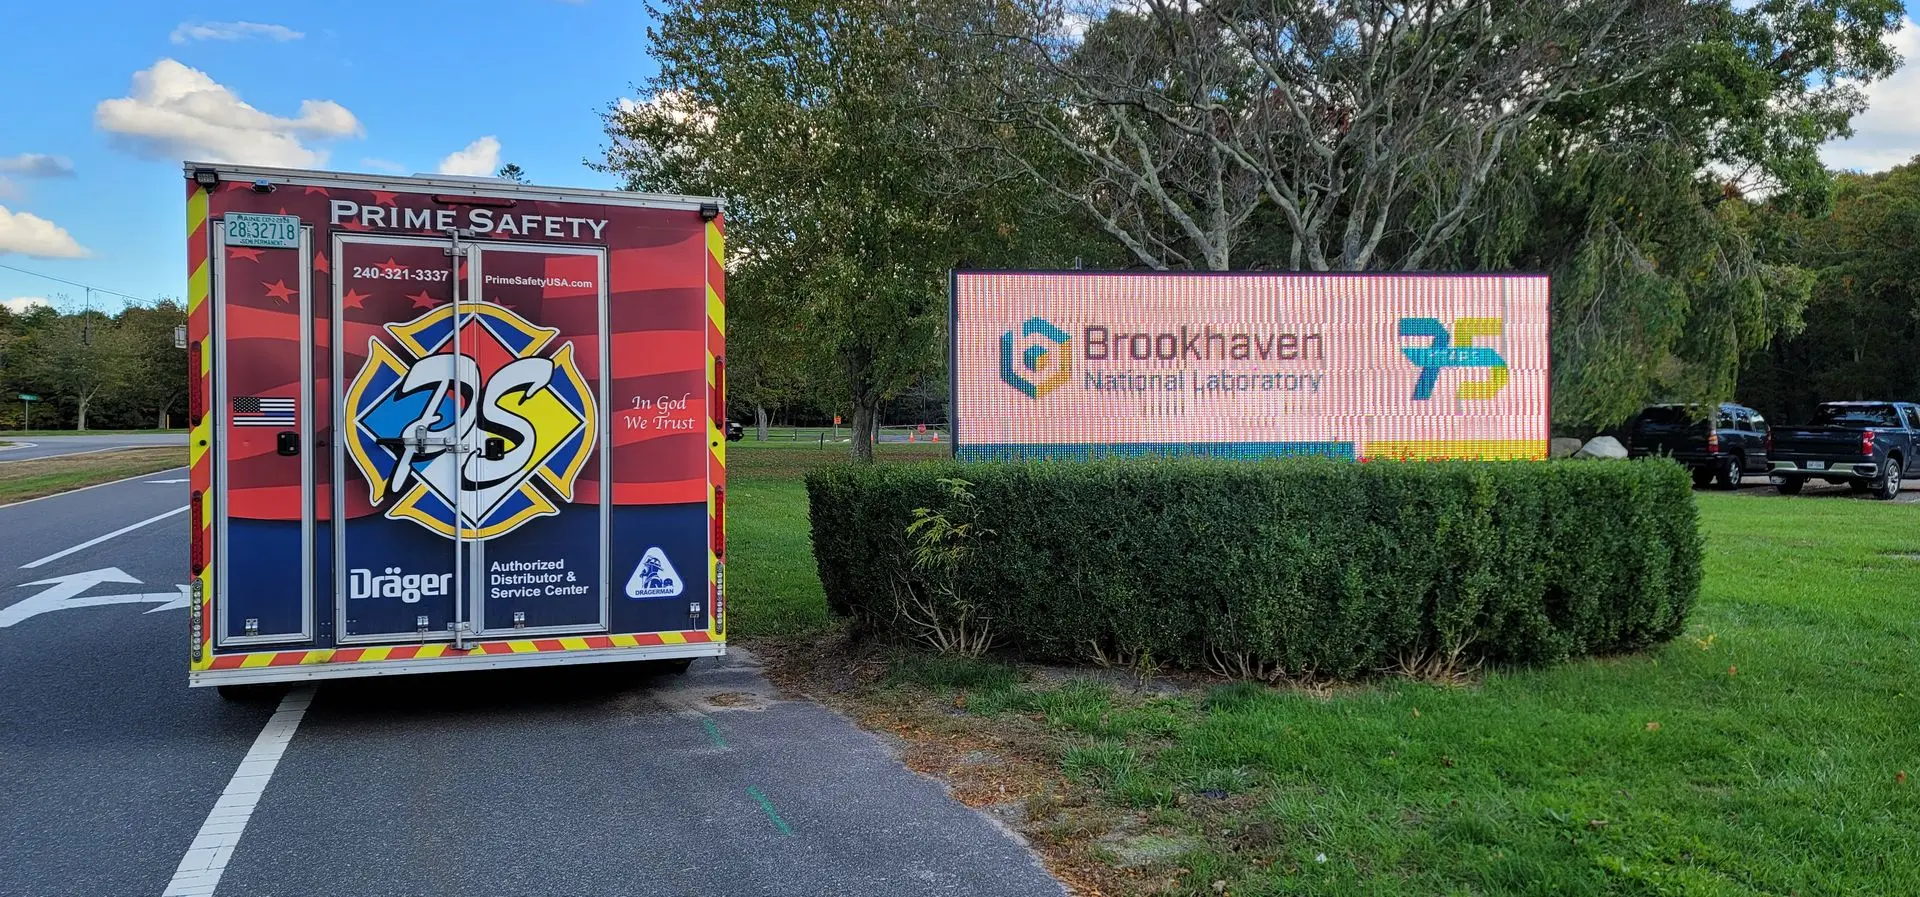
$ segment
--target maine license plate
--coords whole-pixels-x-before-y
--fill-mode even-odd
[[[226,212],[224,218],[227,245],[266,248],[297,248],[299,244],[300,220],[297,216],[235,212]]]
[[[1823,461],[1808,461],[1806,464],[1807,468],[1813,470],[1823,470],[1827,468],[1827,463]]]

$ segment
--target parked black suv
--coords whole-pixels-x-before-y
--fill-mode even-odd
[[[1764,472],[1770,468],[1765,446],[1769,427],[1761,413],[1741,405],[1728,403],[1714,406],[1670,404],[1647,407],[1634,420],[1629,437],[1629,457],[1637,458],[1668,456],[1691,469],[1696,486],[1704,487],[1717,480],[1723,489],[1737,489],[1744,474]]]
[[[1832,484],[1847,483],[1856,492],[1872,492],[1874,497],[1888,501],[1898,496],[1904,475],[1910,471],[1920,472],[1920,405],[1890,402],[1829,402],[1818,406],[1811,425],[1783,427],[1772,438],[1769,451],[1772,461],[1771,480],[1782,494],[1797,494],[1807,478],[1820,478]]]

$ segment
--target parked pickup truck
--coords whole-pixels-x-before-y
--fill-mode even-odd
[[[1920,406],[1906,402],[1827,402],[1818,407],[1811,425],[1774,428],[1769,441],[1770,477],[1779,492],[1790,495],[1800,492],[1807,479],[1818,478],[1833,484],[1847,483],[1855,492],[1871,492],[1876,499],[1891,500],[1897,496],[1906,473],[1920,471]]]
[[[1631,458],[1669,457],[1690,469],[1695,485],[1703,488],[1718,480],[1723,489],[1737,489],[1747,472],[1761,473],[1769,469],[1764,443],[1769,427],[1762,414],[1745,406],[1725,402],[1715,407],[1673,404],[1649,406],[1634,419],[1629,434],[1629,454]]]

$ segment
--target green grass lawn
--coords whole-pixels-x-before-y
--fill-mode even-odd
[[[799,636],[828,626],[829,618],[820,581],[810,552],[810,529],[802,475],[809,468],[848,460],[850,449],[844,445],[822,449],[805,445],[756,444],[749,440],[728,444],[728,628],[730,636]],[[946,456],[946,444],[878,445],[876,458],[889,462],[932,459]],[[754,445],[751,450],[739,451],[741,445]]]
[[[20,460],[0,463],[0,504],[15,502],[183,466],[189,461],[187,447],[183,446],[135,448],[49,458]]]
[[[1839,497],[1787,500],[1750,489],[1745,495],[1698,493],[1709,552],[1704,594],[1687,636],[1649,654],[1588,660],[1549,669],[1489,670],[1477,686],[1450,689],[1393,679],[1318,694],[1239,683],[1172,697],[1145,697],[1088,681],[1059,684],[994,664],[910,663],[896,669],[890,702],[904,689],[933,707],[966,706],[966,724],[986,729],[1038,721],[1050,734],[1049,760],[1128,836],[1180,849],[1121,880],[1134,892],[1264,895],[1561,895],[1920,894],[1920,572],[1920,508]],[[805,635],[829,624],[808,547],[805,495],[797,477],[820,453],[766,451],[736,455],[730,491],[732,630],[743,635]],[[1086,834],[1082,848],[1097,859],[1114,860]],[[895,461],[931,455],[924,450],[888,453]]]

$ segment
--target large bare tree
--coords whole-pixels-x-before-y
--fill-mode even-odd
[[[1687,0],[1150,0],[1090,5],[1074,0],[985,0],[962,27],[963,64],[1001,87],[993,103],[959,111],[993,125],[983,131],[1012,166],[1076,202],[1145,266],[1229,269],[1257,228],[1278,226],[1283,249],[1261,263],[1305,270],[1417,269],[1427,264],[1486,208],[1480,194],[1529,124],[1547,108],[1642,76],[1698,29]],[[1072,164],[1035,163],[1036,134]]]

